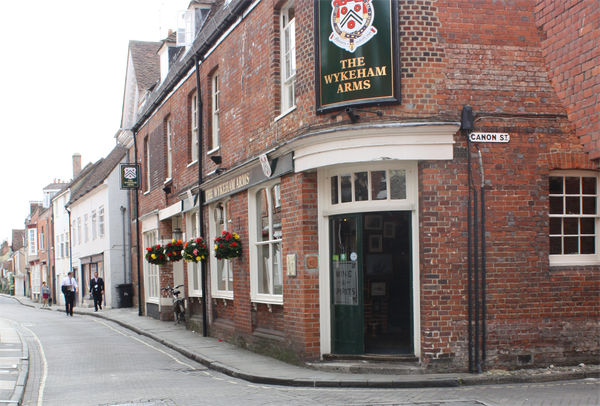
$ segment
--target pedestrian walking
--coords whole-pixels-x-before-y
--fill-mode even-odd
[[[42,284],[41,290],[42,296],[42,308],[49,307],[48,305],[48,301],[50,292],[50,290],[45,281]]]
[[[90,283],[90,292],[93,296],[95,311],[97,312],[99,307],[102,311],[102,301],[104,290],[104,282],[102,278],[98,277],[98,272],[96,271],[93,278]]]
[[[66,314],[72,316],[73,316],[73,311],[75,296],[75,292],[76,294],[78,288],[76,279],[73,277],[73,273],[70,271],[67,276],[62,280],[61,287],[63,293],[65,297]]]

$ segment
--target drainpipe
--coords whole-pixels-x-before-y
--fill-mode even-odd
[[[202,172],[203,165],[202,146],[202,110],[203,108],[201,96],[201,85],[199,69],[200,60],[197,54],[194,56],[196,71],[197,103],[198,125],[198,212],[199,230],[201,235],[204,236],[203,205],[203,195],[201,189],[201,185],[203,181]],[[201,261],[201,279],[202,293],[201,300],[202,304],[203,336],[208,337],[207,305],[206,297],[207,295],[207,280],[206,271],[207,267],[206,258]]]
[[[143,316],[142,298],[141,291],[141,273],[140,266],[141,268],[140,254],[140,239],[139,216],[139,186],[134,190],[135,198],[135,210],[136,232],[136,250],[137,272],[137,280],[138,302],[138,315]],[[138,164],[137,130],[133,134],[134,147],[135,163]],[[138,179],[140,175],[138,172]]]
[[[478,148],[479,161],[481,177],[481,186],[480,191],[481,197],[480,201],[481,205],[481,305],[482,327],[481,349],[482,353],[481,360],[482,366],[485,366],[486,354],[486,258],[485,235],[485,180],[482,157],[481,151]]]
[[[472,288],[472,258],[471,254],[472,250],[472,226],[471,222],[472,218],[471,211],[472,205],[471,182],[472,184],[470,145],[468,134],[473,128],[474,120],[473,114],[471,106],[465,105],[462,110],[461,117],[461,133],[465,136],[467,144],[467,155],[468,195],[467,218],[467,239],[468,249],[467,253],[468,283],[467,289],[468,293],[468,368],[469,372],[473,372],[473,345],[472,322],[473,318],[472,299],[473,295]]]
[[[123,241],[123,271],[124,277],[123,282],[124,284],[127,282],[127,278],[126,251],[127,247],[126,232],[126,209],[124,206],[120,206],[120,208],[122,216],[122,223],[123,229],[122,233]]]

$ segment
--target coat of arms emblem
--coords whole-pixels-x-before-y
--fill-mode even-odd
[[[332,33],[328,39],[337,46],[350,52],[354,53],[356,49],[369,41],[373,36],[377,34],[377,29],[372,26],[374,19],[374,8],[370,0],[332,0],[332,8],[331,19]]]

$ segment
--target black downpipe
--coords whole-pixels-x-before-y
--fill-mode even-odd
[[[474,372],[473,363],[473,328],[472,324],[473,316],[473,308],[472,304],[473,300],[473,296],[472,275],[473,271],[472,260],[472,197],[471,184],[472,180],[471,167],[470,141],[467,136],[467,153],[468,175],[468,196],[467,219],[467,225],[468,229],[467,238],[468,250],[467,254],[468,266],[468,356],[469,372]]]
[[[198,125],[198,214],[199,230],[201,235],[204,236],[203,206],[204,204],[203,194],[201,189],[201,185],[203,181],[202,171],[203,165],[202,152],[202,135],[203,131],[202,126],[202,112],[203,108],[201,96],[201,85],[199,69],[199,65],[200,61],[198,55],[194,55],[196,71],[197,103]],[[201,298],[202,304],[203,336],[208,337],[207,305],[206,297],[207,295],[207,279],[206,274],[207,262],[206,264],[206,258],[201,261],[201,276],[202,294]]]
[[[475,338],[474,342],[475,354],[475,365],[477,373],[481,373],[481,368],[479,354],[480,356],[480,348],[479,337],[480,331],[480,312],[479,289],[479,260],[478,233],[479,229],[478,224],[478,196],[475,190],[473,196],[473,216],[474,218],[473,222],[474,238],[473,248],[474,258],[474,281],[475,313],[474,317],[475,327]]]
[[[143,316],[142,298],[141,289],[141,279],[140,242],[139,214],[139,196],[138,198],[139,190],[139,186],[134,190],[135,198],[135,210],[136,232],[136,250],[137,272],[137,279],[138,301],[138,315]],[[138,156],[137,137],[137,133],[134,132],[133,135],[134,147],[135,163],[138,164]],[[140,173],[138,173],[138,177],[140,177]]]
[[[481,285],[482,307],[482,341],[481,345],[482,349],[482,355],[481,357],[482,363],[485,367],[486,353],[486,260],[485,237],[485,188],[482,180],[481,195]]]
[[[468,135],[469,131],[473,129],[474,119],[471,106],[465,105],[462,110],[461,115],[461,130],[466,139],[467,147],[468,203],[467,208],[467,237],[468,285],[468,338],[468,368],[469,372],[474,372],[473,361],[473,333],[472,329],[473,315],[473,310],[472,306],[473,300],[473,295],[472,276],[473,272],[472,261],[472,181],[471,158],[471,143]]]

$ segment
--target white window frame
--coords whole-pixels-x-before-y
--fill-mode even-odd
[[[195,91],[191,98],[190,104],[191,124],[191,163],[198,161],[198,143],[199,139],[198,112],[198,93],[199,92]]]
[[[224,229],[228,231],[229,214],[227,211],[227,204],[230,199],[227,199],[216,202],[209,206],[209,233],[210,237],[208,243],[210,254],[211,282],[212,297],[217,298],[230,299],[234,299],[233,282],[234,284],[231,261],[227,259],[222,259],[218,260],[215,255],[214,248],[214,239],[222,233],[218,228],[215,217],[215,211],[219,204],[222,204],[224,209]],[[219,287],[218,262],[223,260],[223,272],[227,275],[231,275],[231,281],[227,280],[227,284],[231,283],[230,289],[226,290],[220,290]]]
[[[296,58],[295,35],[295,15],[290,19],[290,11],[294,9],[294,2],[290,1],[280,10],[280,49],[281,55],[280,59],[281,63],[280,69],[281,83],[281,115],[284,115],[296,107],[296,101],[295,83],[296,77]]]
[[[92,240],[96,240],[97,238],[97,214],[96,210],[92,210],[91,215],[91,230]]]
[[[269,245],[269,259],[274,255],[274,246],[279,243],[280,249],[279,265],[281,276],[282,287],[283,289],[285,275],[283,269],[283,247],[282,238],[274,238],[264,241],[258,241],[257,237],[259,230],[258,224],[261,219],[259,217],[257,200],[256,196],[258,192],[264,189],[270,190],[277,185],[281,186],[281,179],[276,179],[249,190],[248,204],[249,222],[249,250],[250,270],[251,292],[251,301],[255,302],[273,304],[283,304],[283,290],[281,294],[263,293],[259,293],[259,261],[262,259],[259,251],[264,245]],[[267,193],[267,203],[269,214],[269,233],[273,229],[272,206],[281,207],[281,190],[278,199],[274,203],[271,193]],[[272,264],[272,260],[269,260],[267,266],[269,275],[271,292],[273,291],[274,271]]]
[[[82,243],[82,224],[81,217],[78,217],[77,220],[77,241],[78,245],[81,245]]]
[[[160,274],[158,265],[151,264],[144,259],[143,262],[146,298],[146,302],[159,303],[160,299]],[[150,247],[158,243],[158,230],[154,229],[143,233],[144,253],[146,252],[146,248]]]
[[[105,234],[105,223],[104,206],[100,206],[98,210],[98,234],[99,238],[103,238]]]
[[[88,218],[88,213],[84,214],[83,229],[84,227],[84,241],[86,244],[89,240],[89,235]]]
[[[221,98],[219,84],[219,77],[218,72],[215,72],[211,78],[211,147],[207,153],[211,153],[219,149],[220,145],[219,143],[220,133],[220,124],[219,120],[220,110],[220,100]]]
[[[574,218],[591,217],[595,218],[595,248],[596,254],[549,254],[549,260],[550,266],[572,266],[595,265],[600,264],[600,177],[597,172],[581,170],[559,170],[555,171],[551,171],[549,176],[565,177],[594,177],[596,180],[596,211],[595,215],[585,215],[581,214],[575,215],[562,214],[564,215],[553,214],[549,214],[550,218],[556,217],[561,218]],[[565,194],[565,189],[561,195],[553,195],[549,194],[549,197],[556,196],[572,196]],[[551,235],[549,229],[548,231],[549,239]],[[581,191],[579,196],[582,196]]]
[[[37,242],[37,229],[35,228],[29,228],[28,235],[28,237],[29,255],[34,256],[38,255]]]
[[[202,297],[202,263],[186,262],[188,273],[188,293],[190,297]],[[187,240],[194,238],[200,237],[198,215],[197,211],[193,211],[188,213],[186,217],[187,224],[186,225],[186,230],[190,230],[187,236]],[[206,242],[209,249],[212,245]],[[194,280],[195,278],[198,286],[195,286]]]
[[[42,231],[43,232],[38,233],[38,241],[39,239],[38,247],[38,251],[44,251],[45,247],[44,242],[44,232]],[[43,228],[41,229],[43,230]]]
[[[68,234],[66,233],[64,234],[65,244],[65,253],[64,257],[68,257],[70,256],[69,247],[69,241]]]
[[[172,179],[173,165],[172,137],[172,123],[170,117],[166,121],[166,134],[167,164],[166,177],[165,182],[166,182]]]
[[[145,150],[146,182],[146,191],[144,192],[149,192],[151,189],[151,185],[150,181],[151,179],[150,172],[151,174],[150,165],[150,142],[149,137],[146,137],[144,141],[145,141]]]

